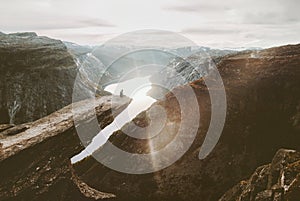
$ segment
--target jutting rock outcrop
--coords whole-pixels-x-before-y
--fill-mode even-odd
[[[89,186],[78,177],[74,172],[70,159],[84,149],[83,145],[85,142],[80,141],[75,128],[81,126],[88,131],[89,123],[96,119],[99,123],[99,129],[105,127],[113,121],[114,117],[112,111],[117,115],[127,107],[131,100],[126,97],[119,97],[107,96],[90,100],[90,99],[75,103],[36,121],[31,123],[23,124],[13,127],[4,129],[0,134],[0,200],[9,200],[13,201],[20,200],[47,200],[51,201],[56,200],[95,200],[115,197],[115,195],[110,193],[104,193]],[[75,115],[77,120],[76,126],[74,122]],[[72,109],[76,111],[73,115]],[[94,136],[98,133],[93,133]]]

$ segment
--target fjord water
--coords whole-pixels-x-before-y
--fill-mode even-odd
[[[120,95],[121,90],[123,90],[124,95],[132,98],[132,101],[127,108],[118,115],[111,124],[107,126],[102,130],[95,136],[90,144],[79,154],[73,157],[71,161],[73,164],[80,161],[90,155],[105,143],[114,132],[121,129],[125,124],[129,122],[133,119],[140,113],[148,109],[156,100],[149,96],[147,96],[147,92],[152,89],[150,80],[149,82],[149,77],[143,77],[141,78],[136,78],[132,79],[122,82],[114,84],[109,85],[105,87],[105,91],[107,91],[115,95]]]

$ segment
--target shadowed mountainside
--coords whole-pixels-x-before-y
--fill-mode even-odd
[[[109,95],[109,93],[105,93],[97,83],[97,77],[103,68],[100,61],[93,57],[89,56],[90,48],[69,43],[64,44],[62,41],[53,39],[43,36],[38,36],[34,33],[26,33],[0,34],[0,78],[2,81],[0,84],[0,124],[17,124],[29,122],[36,120],[58,110],[72,102],[72,98],[74,85],[79,89],[75,92],[74,96],[80,97],[79,101],[92,97],[94,92],[98,95]],[[75,79],[78,74],[78,80],[75,84]]]
[[[18,124],[36,120],[53,112],[71,103],[72,99],[72,91],[77,67],[72,57],[65,46],[61,41],[52,39],[46,37],[38,36],[34,33],[19,33],[15,34],[0,34],[0,79],[2,80],[0,84],[0,123],[14,123]]]

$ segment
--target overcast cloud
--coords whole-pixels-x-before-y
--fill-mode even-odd
[[[86,0],[0,0],[1,5],[0,16],[0,31],[7,32],[36,31],[38,34],[84,44],[100,44],[111,38],[123,33],[143,29],[156,29],[172,31],[179,33],[191,39],[200,45],[216,47],[230,47],[253,46],[267,47],[300,42],[300,16],[299,14],[300,0],[210,0],[209,1],[197,0]]]

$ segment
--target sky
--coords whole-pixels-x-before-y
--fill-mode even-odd
[[[0,31],[6,33],[32,31],[47,36],[84,45],[99,45],[104,43],[108,40],[122,34],[138,30],[151,29],[166,30],[180,34],[190,39],[200,46],[219,47],[267,47],[300,43],[300,17],[299,12],[300,4],[300,0],[210,0],[206,1],[202,0],[8,0],[0,0]]]

